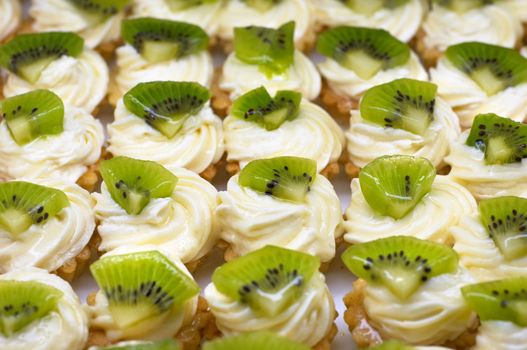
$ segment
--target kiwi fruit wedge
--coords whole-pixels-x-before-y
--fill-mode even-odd
[[[0,183],[0,227],[10,233],[14,239],[34,224],[43,224],[56,215],[64,208],[69,206],[69,201],[66,195],[61,191],[56,189],[22,181],[9,181]]]
[[[182,128],[185,122],[189,117],[198,113],[210,98],[209,90],[197,83],[191,82],[157,81],[153,82],[140,83],[126,93],[123,98],[124,104],[128,110],[138,117],[143,119],[149,125],[160,132],[168,138],[174,137]]]
[[[200,27],[190,23],[147,17],[127,19],[122,21],[121,32],[124,41],[133,46],[141,55],[145,59],[151,63],[156,63],[179,58],[200,52],[208,47],[209,38],[205,31]]]
[[[199,294],[200,289],[196,282],[189,277],[160,252],[156,250],[104,257],[91,265],[90,270],[98,285],[108,300],[109,310],[117,326],[122,329],[152,317],[158,316],[173,309],[181,307],[189,299]]]
[[[404,64],[410,59],[410,50],[408,46],[383,29],[377,29],[362,27],[338,26],[322,33],[317,40],[316,48],[319,53],[334,60],[346,68],[351,70],[361,78],[366,80],[371,78],[380,71],[390,69]]]
[[[466,42],[448,47],[445,53],[446,58],[458,69],[466,74],[474,81],[490,96],[494,95],[510,87],[527,82],[527,59],[515,50],[499,46],[477,42]]]
[[[244,27],[236,27],[234,30],[234,48],[235,56],[241,61],[251,65],[258,65],[260,71],[269,77],[283,73],[294,63],[294,38],[295,22],[291,21],[284,24],[277,29],[271,28],[254,26]]]
[[[267,246],[227,263],[215,270],[212,276],[212,281],[219,292],[234,300],[248,305],[256,315],[266,317],[272,317],[291,306],[302,294],[305,286],[317,271],[320,265],[320,261],[318,257],[296,251],[274,246]]]
[[[394,236],[351,246],[341,255],[344,263],[351,272],[369,283],[382,285],[389,289],[394,295],[404,300],[412,295],[429,279],[442,274],[456,272],[458,264],[458,257],[456,252],[448,246],[435,242],[423,240],[408,236]]]
[[[469,285],[462,288],[462,293],[465,299],[470,306],[478,315],[482,321],[495,320],[510,321],[522,327],[527,327],[527,277],[514,277],[501,280]]]
[[[489,165],[499,164],[518,163],[522,161],[522,159],[527,158],[527,124],[516,122],[508,118],[501,117],[495,114],[479,114],[474,120],[468,137],[466,141],[467,145],[478,149],[484,153],[485,163]]]
[[[384,8],[392,10],[404,5],[410,1],[408,0],[338,0],[347,6],[355,12],[370,16],[376,12]]]
[[[12,97],[0,102],[0,112],[6,123],[11,135],[16,143],[20,145],[26,144],[42,136],[61,134],[64,128],[64,106],[62,100],[54,93],[48,90],[36,90]]]
[[[255,123],[269,131],[277,129],[286,121],[294,120],[299,115],[299,108],[302,97],[300,93],[286,90],[278,91],[273,98],[263,86],[248,92],[236,99],[233,103],[230,114],[234,117]]]
[[[404,78],[395,80],[391,82],[375,86],[366,91],[361,101],[360,108],[361,116],[363,119],[384,127],[402,129],[420,135],[424,135],[428,129],[429,125],[434,119],[434,111],[437,86],[428,82]]]
[[[487,232],[503,255],[506,260],[513,260],[527,256],[527,198],[516,197],[512,196],[506,196],[483,200],[479,204],[479,212],[482,225],[486,228]]]
[[[387,340],[382,343],[371,348],[369,349],[372,350],[415,350],[414,346],[407,345],[397,340]]]
[[[172,11],[176,12],[186,10],[195,7],[215,3],[219,0],[166,0],[166,2]]]
[[[123,156],[120,156],[101,162],[100,169],[101,175],[113,200],[119,204],[128,214],[135,215],[139,215],[152,198],[162,198],[171,196],[177,183],[178,179],[175,175],[161,165],[155,162],[135,159]]]
[[[255,332],[221,338],[213,341],[207,342],[203,345],[203,350],[236,350],[240,349],[263,350],[268,350],[272,349],[279,350],[310,350],[311,348],[301,343],[296,342],[282,336],[269,332]]]
[[[23,329],[35,321],[40,320],[51,312],[56,309],[58,302],[63,294],[60,290],[43,283],[32,281],[0,280],[0,332],[6,337],[10,337]]]
[[[283,0],[240,0],[243,2],[248,6],[253,8],[260,12],[266,12],[276,5],[280,4]]]
[[[448,9],[452,11],[460,13],[464,13],[474,9],[480,8],[486,5],[493,4],[496,0],[432,0],[434,4],[439,5]]]
[[[38,80],[42,72],[51,62],[64,55],[76,57],[82,53],[84,45],[84,40],[77,34],[70,32],[43,32],[45,33],[24,34],[20,34],[5,44],[0,46],[0,66],[5,68],[29,82],[33,83]]]
[[[380,215],[389,216],[397,220],[402,218],[414,209],[421,201],[424,196],[429,193],[436,175],[436,171],[433,165],[425,158],[402,155],[392,155],[379,157],[365,166],[359,174],[359,178],[362,194],[371,208]]]
[[[120,344],[112,345],[105,347],[96,347],[95,350],[180,350],[181,348],[179,344],[176,340],[172,339],[165,339],[167,340],[154,341],[150,342],[144,341],[125,342],[125,344]]]
[[[130,0],[68,0],[76,6],[83,11],[87,12],[88,14],[103,18],[107,17],[112,16],[122,11],[130,2]]]

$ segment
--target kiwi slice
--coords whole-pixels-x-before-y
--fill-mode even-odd
[[[484,7],[482,6],[493,4],[496,0],[433,0],[433,3],[444,7],[450,9],[448,10],[454,11],[460,13],[464,13],[474,9]]]
[[[299,297],[303,291],[304,287],[318,270],[320,261],[318,257],[287,249],[274,246],[267,246],[223,265],[215,270],[212,276],[212,281],[218,290],[230,298],[242,303],[248,304],[253,311],[259,315],[273,317],[293,304]]]
[[[362,193],[371,208],[381,215],[389,216],[395,219],[399,219],[403,217],[413,210],[420,202],[423,197],[430,192],[436,173],[434,166],[425,158],[402,155],[395,155],[391,156],[383,156],[376,159],[365,166],[361,171],[359,175],[359,179]]]
[[[351,246],[342,255],[342,260],[351,272],[370,283],[378,283],[384,285],[395,295],[401,299],[407,299],[424,283],[431,278],[446,273],[456,272],[458,264],[458,257],[455,251],[446,245],[430,241],[422,240],[408,236],[394,236]]]
[[[215,3],[219,0],[166,0],[166,2],[172,11],[176,12],[186,10],[195,7]]]
[[[51,62],[64,55],[75,57],[82,53],[84,45],[84,41],[81,37],[74,33],[68,32],[43,32],[45,33],[23,34],[17,36],[6,44],[0,46],[0,65],[21,77],[31,83],[36,82],[39,78],[41,73]]]
[[[243,2],[248,6],[253,8],[259,11],[260,12],[266,12],[268,11],[276,5],[280,4],[283,0],[240,0]]]
[[[363,119],[385,127],[402,129],[420,135],[424,135],[428,129],[429,125],[434,119],[434,110],[437,85],[428,82],[410,79],[399,79],[391,82],[375,86],[366,91],[361,101],[360,108],[361,115]]]
[[[122,344],[111,345],[106,347],[96,347],[95,350],[158,350],[180,350],[181,348],[179,344],[176,340],[172,339],[167,339],[165,340],[157,341],[153,342],[139,341],[141,342],[134,341],[133,343],[129,342]]]
[[[209,37],[201,27],[190,23],[146,17],[142,18],[128,19],[122,21],[121,33],[124,41],[131,45],[149,62],[154,63],[180,58],[186,56],[205,50],[208,46]]]
[[[233,350],[240,349],[263,350],[268,350],[272,349],[277,350],[310,350],[311,348],[301,343],[296,342],[289,339],[270,332],[254,332],[233,336],[227,337],[205,343],[202,350]]]
[[[466,142],[467,145],[477,148],[484,153],[485,162],[490,165],[497,164],[517,163],[522,161],[523,158],[527,158],[527,124],[520,123],[491,113],[492,114],[481,114],[475,117],[471,130]]]
[[[367,28],[363,27],[339,26],[321,33],[317,41],[316,48],[319,53],[336,61],[341,65],[353,71],[360,77],[365,80],[371,78],[381,70],[387,70],[404,64],[410,59],[410,50],[408,46],[393,36],[388,32],[382,29]]]
[[[495,281],[469,285],[462,288],[462,293],[466,301],[477,314],[482,321],[491,320],[500,320],[513,322],[522,327],[527,327],[527,277],[515,277],[511,278]]]
[[[284,24],[277,29],[271,28],[252,26],[246,27],[238,27],[234,29],[234,46],[235,56],[240,60],[248,64],[259,66],[260,71],[270,77],[276,74],[281,74],[287,70],[294,62],[294,38],[295,22],[290,21]]]
[[[124,9],[130,2],[130,0],[68,0],[80,9],[89,13],[98,16],[106,17],[114,15],[118,13]]]
[[[297,92],[284,90],[277,92],[274,98],[271,97],[266,89],[262,86],[246,93],[235,100],[232,106],[230,114],[234,117],[253,122],[270,131],[277,129],[286,121],[294,120],[298,116],[300,103],[302,98],[301,94]]]
[[[140,83],[127,92],[123,97],[123,101],[127,109],[135,115],[143,119],[149,125],[160,132],[168,138],[174,137],[181,129],[187,118],[198,113],[206,102],[210,97],[209,90],[197,83],[192,82],[155,81],[155,82]]]
[[[141,213],[144,208],[149,203],[151,198],[161,198],[171,196],[173,192],[178,179],[175,175],[161,165],[151,161],[140,160],[122,156],[120,156],[102,162],[100,166],[101,175],[112,197],[128,214],[137,215]]]
[[[5,337],[9,337],[22,330],[31,323],[44,317],[56,308],[57,304],[63,293],[57,289],[45,284],[33,281],[0,280],[0,331]]]
[[[118,327],[125,328],[135,324],[146,319],[160,315],[170,310],[181,307],[187,300],[197,295],[200,289],[196,282],[189,277],[159,251],[149,251],[104,257],[91,265],[90,269],[96,281],[108,300],[110,313]]]
[[[355,12],[364,14],[368,16],[372,15],[376,12],[384,8],[392,10],[397,8],[406,4],[410,0],[338,0],[350,8]]]
[[[464,72],[473,80],[490,96],[502,91],[509,87],[527,82],[527,59],[515,50],[499,46],[477,42],[465,42],[460,44],[449,46],[445,53],[448,60],[458,69]]]

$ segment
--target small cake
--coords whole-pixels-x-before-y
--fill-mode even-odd
[[[0,315],[0,324],[2,325],[0,333],[0,348],[4,350],[36,349],[47,350],[84,350],[88,334],[87,318],[82,308],[78,298],[71,286],[60,278],[42,269],[31,267],[24,267],[0,275],[0,306],[3,311]]]
[[[128,91],[139,83],[154,81],[183,81],[196,82],[207,87],[211,85],[214,70],[211,54],[207,51],[209,39],[205,31],[200,27],[190,23],[146,17],[123,20],[121,33],[125,44],[116,50],[116,72],[110,88],[109,99],[110,103],[114,105]]]
[[[84,40],[76,34],[69,32],[47,32],[32,34],[20,34],[0,47],[0,66],[8,71],[3,90],[4,97],[10,97],[38,89],[49,89],[55,93],[68,105],[84,109],[89,113],[93,112],[100,104],[106,96],[109,79],[109,72],[107,64],[98,53],[84,46]]]
[[[494,114],[481,114],[475,118],[472,128],[463,132],[457,141],[452,145],[451,152],[444,160],[452,167],[449,177],[465,187],[478,199],[507,195],[527,197],[527,124],[516,122],[507,118],[500,117]]]
[[[17,30],[21,22],[22,16],[22,6],[20,0],[2,0],[0,3],[0,42],[2,42],[11,35]]]
[[[500,113],[520,122],[527,120],[527,59],[512,49],[475,42],[468,42],[449,47],[435,69],[431,69],[432,82],[438,85],[438,95],[446,101],[459,116],[461,126],[466,129],[471,126],[475,116],[482,113]]]
[[[343,253],[342,258],[345,264],[359,279],[353,283],[353,290],[343,299],[347,309],[343,318],[349,326],[353,339],[359,347],[367,347],[389,339],[399,340],[412,345],[443,345],[448,348],[465,349],[474,343],[474,332],[478,324],[476,316],[464,301],[460,288],[475,281],[467,270],[459,266],[457,254],[447,245],[406,236],[394,236],[351,246]]]
[[[475,214],[477,210],[476,202],[468,190],[445,176],[437,176],[434,168],[427,159],[407,156],[396,155],[379,157],[362,169],[359,178],[352,179],[351,186],[351,201],[346,213],[344,241],[353,244],[366,242],[395,235],[405,235],[452,245],[454,240],[450,231],[451,227],[457,224],[462,216]]]
[[[215,270],[212,276],[212,281],[204,291],[205,297],[216,320],[217,327],[225,337],[256,331],[268,331],[316,349],[330,349],[331,343],[336,333],[334,322],[336,315],[333,299],[326,284],[324,275],[318,271],[320,263],[318,258],[307,254],[273,246],[267,246],[223,265]]]

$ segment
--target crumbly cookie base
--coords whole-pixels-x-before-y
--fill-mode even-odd
[[[94,192],[98,187],[102,179],[99,171],[100,163],[103,161],[112,157],[110,153],[103,146],[99,160],[95,163],[89,166],[84,174],[78,179],[76,183],[83,188],[90,192]]]
[[[423,29],[419,29],[414,39],[414,47],[420,58],[425,67],[428,68],[435,67],[438,60],[442,55],[442,52],[438,48],[432,47],[427,47],[424,40],[427,35]]]
[[[336,92],[329,86],[328,82],[324,78],[319,99],[326,109],[327,112],[335,119],[341,123],[345,125],[349,125],[350,114],[351,109],[359,109],[359,99],[348,96],[345,96]]]
[[[53,272],[63,279],[70,283],[71,283],[84,272],[92,261],[97,258],[98,254],[98,248],[100,244],[101,239],[98,233],[94,232],[89,242],[81,251],[77,256],[68,260],[60,267]]]
[[[330,180],[336,177],[340,172],[340,166],[339,161],[328,164],[320,173]],[[232,176],[237,174],[240,170],[239,162],[235,161],[228,161],[226,165],[226,170],[228,174]]]

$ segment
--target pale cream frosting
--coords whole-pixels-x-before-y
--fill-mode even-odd
[[[217,191],[211,184],[192,172],[184,169],[175,169],[171,171],[179,178],[171,197],[161,198],[153,198],[140,214],[136,215],[127,214],[112,198],[105,183],[101,184],[101,193],[93,193],[92,197],[96,200],[95,214],[99,223],[98,230],[102,240],[99,249],[103,251],[111,251],[123,245],[130,244],[139,246],[146,245],[153,245],[164,248],[185,263],[197,260],[206,254],[217,241],[218,229],[214,212],[217,205]]]
[[[219,292],[213,283],[209,284],[204,291],[205,297],[216,320],[217,327],[226,336],[255,331],[269,331],[302,343],[312,346],[324,338],[332,326],[336,314],[333,299],[325,283],[325,276],[317,271],[306,285],[299,299],[290,306],[277,315],[272,317],[258,316],[248,305],[232,299]]]
[[[197,114],[189,117],[185,122],[179,133],[170,139],[155,129],[145,123],[144,119],[137,117],[127,109],[121,99],[118,103],[115,112],[115,120],[107,126],[109,138],[108,140],[109,146],[107,150],[116,156],[127,156],[139,159],[156,161],[170,170],[175,170],[181,167],[200,173],[207,169],[210,165],[215,164],[220,160],[224,152],[224,141],[222,120],[214,114],[208,101]]]
[[[449,174],[452,179],[465,187],[478,199],[510,195],[527,197],[527,159],[523,158],[521,163],[515,163],[499,165],[485,165],[484,153],[474,147],[470,147],[465,144],[470,131],[466,130],[461,135],[456,142],[451,145],[451,153],[444,159],[452,168]]]
[[[460,268],[456,273],[444,274],[431,278],[425,283],[411,296],[405,300],[401,300],[382,285],[367,285],[364,291],[364,304],[370,324],[385,338],[393,338],[401,340],[410,344],[421,345],[442,344],[450,340],[454,340],[476,322],[476,316],[465,302],[460,290],[463,285],[474,283],[474,279],[467,270]]]
[[[516,121],[522,121],[527,120],[527,103],[524,102],[527,98],[527,83],[520,84],[506,89],[492,96],[488,96],[486,92],[473,80],[465,73],[457,69],[445,56],[439,60],[436,68],[432,68],[430,72],[432,82],[438,85],[438,95],[446,101],[454,110],[458,114],[462,128],[470,128],[476,115],[484,113],[494,113],[511,118]]]
[[[99,160],[104,139],[103,127],[99,121],[80,108],[65,106],[64,113],[64,131],[57,135],[47,135],[24,145],[18,145],[12,137],[5,121],[0,124],[0,178],[8,179],[27,178],[56,178],[75,183],[86,171],[88,166],[94,164]]]
[[[520,51],[520,54],[522,54],[522,56],[527,57],[527,47],[523,47]]]
[[[301,93],[303,97],[309,100],[313,100],[319,95],[321,87],[321,77],[314,64],[309,58],[299,51],[297,49],[294,54],[294,62],[285,72],[279,75],[274,75],[270,78],[260,71],[258,65],[247,64],[236,58],[235,53],[231,53],[227,58],[224,64],[222,75],[219,85],[221,89],[230,93],[231,100],[253,89],[264,86],[272,96],[279,90],[293,90]]]
[[[284,156],[297,156],[316,160],[318,171],[323,170],[328,164],[337,162],[345,144],[345,136],[340,127],[328,113],[318,106],[305,100],[300,103],[299,115],[294,120],[284,122],[279,128],[272,131],[268,131],[255,123],[229,116],[224,121],[225,147],[228,154],[227,161],[238,161],[243,168],[251,160]]]
[[[322,174],[317,176],[305,198],[305,202],[298,203],[280,199],[254,191],[250,188],[241,186],[238,182],[238,175],[234,175],[227,184],[227,190],[219,193],[219,199],[220,203],[217,209],[217,215],[222,228],[221,238],[227,242],[236,255],[241,256],[270,244],[303,252],[320,257],[323,262],[330,261],[335,255],[335,239],[341,235],[342,231],[341,227],[342,217],[339,199],[331,183]]]
[[[41,350],[80,350],[84,349],[88,336],[87,318],[81,306],[79,299],[70,285],[59,277],[39,268],[25,267],[23,268],[0,275],[0,280],[33,281],[48,285],[61,291],[63,295],[58,301],[56,309],[51,312],[39,320],[33,322],[11,337],[5,338],[0,332],[0,347],[4,350],[18,350],[22,349]]]
[[[527,328],[518,326],[511,322],[503,321],[483,321],[478,330],[478,334],[476,338],[476,345],[470,349],[473,350],[527,350]]]
[[[95,202],[87,191],[75,184],[66,182],[60,178],[34,181],[37,184],[58,189],[64,192],[68,198],[70,205],[62,210],[55,216],[50,218],[43,224],[35,224],[19,235],[16,239],[12,239],[10,234],[0,228],[0,273],[6,272],[25,267],[33,266],[45,269],[49,271],[55,271],[70,259],[76,257],[88,243],[95,229],[94,208]]]
[[[459,136],[461,132],[457,116],[446,102],[440,98],[435,98],[434,120],[430,124],[428,129],[424,135],[419,135],[402,129],[388,128],[363,120],[359,110],[351,110],[350,127],[346,133],[348,155],[353,164],[361,168],[378,157],[384,155],[402,154],[427,158],[436,168],[441,169],[445,164],[443,160],[450,150],[450,146]]]
[[[22,17],[22,8],[21,4],[19,0],[2,0],[0,3],[0,41],[4,39],[14,32],[20,24]]]
[[[33,84],[8,71],[8,76],[4,86],[4,93],[5,97],[10,97],[31,91],[37,89],[47,89],[52,91],[58,95],[66,104],[81,108],[91,113],[99,104],[106,95],[109,81],[109,72],[107,64],[101,56],[96,52],[90,49],[85,48],[83,52],[77,57],[63,56],[50,63],[42,72],[37,81]]]

